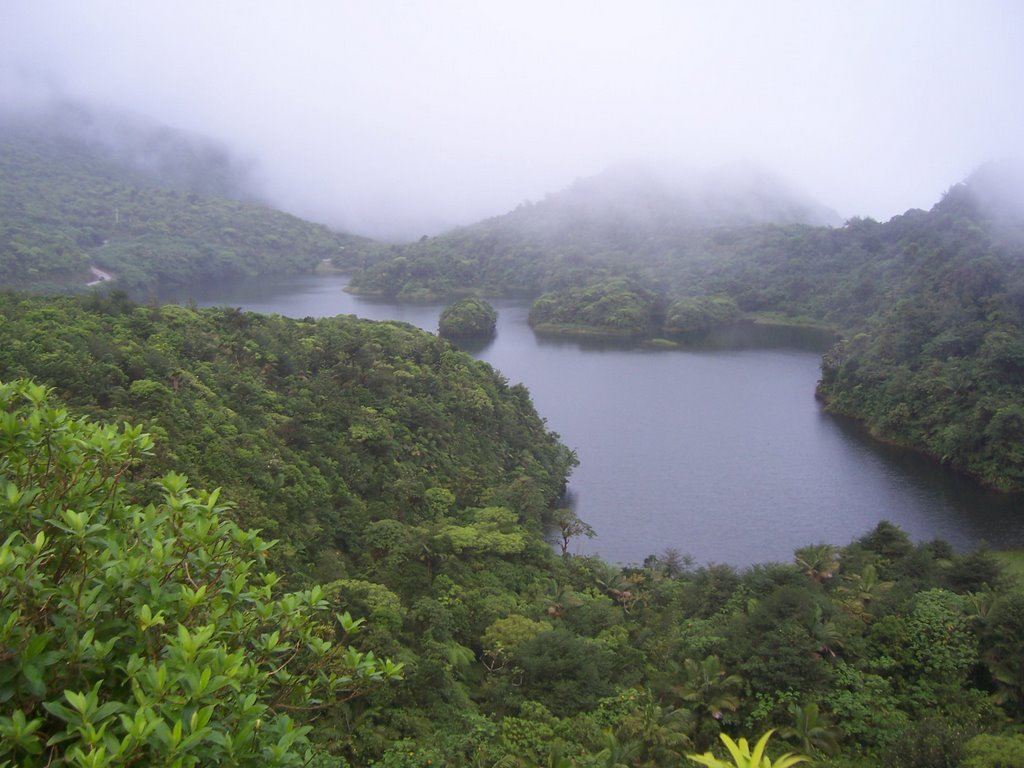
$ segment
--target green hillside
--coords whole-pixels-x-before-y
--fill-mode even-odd
[[[203,486],[221,486],[244,509],[255,510],[247,522],[284,541],[292,572],[320,567],[323,576],[340,576],[335,564],[340,553],[363,550],[364,542],[352,530],[373,521],[400,516],[410,524],[421,514],[436,515],[436,506],[482,507],[515,497],[515,512],[539,526],[543,510],[560,494],[572,455],[546,433],[522,386],[509,387],[497,373],[430,335],[397,323],[374,323],[343,317],[304,322],[224,310],[195,311],[177,306],[141,307],[114,295],[50,300],[9,295],[0,300],[0,380],[28,376],[55,388],[67,402],[89,413],[146,425],[163,439],[160,471],[175,468]]]
[[[916,545],[887,522],[846,547],[817,544],[797,550],[792,563],[761,564],[741,572],[723,564],[697,567],[673,550],[626,569],[570,554],[572,539],[590,529],[557,503],[574,456],[545,429],[526,392],[437,337],[401,324],[341,318],[296,321],[229,310],[139,306],[118,295],[50,299],[6,293],[0,301],[0,382],[27,375],[55,389],[49,404],[24,384],[0,389],[0,518],[6,541],[0,548],[0,759],[23,765],[121,764],[114,754],[187,755],[197,765],[234,751],[238,764],[301,764],[306,743],[327,766],[678,766],[686,755],[716,747],[718,735],[753,736],[777,727],[772,754],[795,749],[832,766],[929,766],[1013,748],[1012,726],[1024,715],[1022,593],[986,552],[957,554],[940,541]],[[267,556],[298,597],[247,586],[262,581]],[[254,660],[235,686],[224,682],[234,652]],[[317,660],[331,638],[355,646],[326,667]],[[81,415],[140,429],[80,426]],[[252,526],[278,542],[271,549],[241,531]],[[150,670],[127,692],[128,670]],[[544,539],[548,534],[568,544],[561,556]],[[223,488],[219,500],[187,487]],[[368,620],[361,628],[343,610]]]
[[[265,206],[225,196],[234,191],[225,179],[231,172],[205,144],[197,149],[169,131],[151,137],[124,129],[137,142],[119,154],[96,140],[33,123],[0,123],[0,287],[48,291],[76,290],[92,279],[91,266],[113,274],[118,287],[138,292],[214,278],[309,271],[328,258],[351,264],[373,245],[367,240],[337,233]]]
[[[654,282],[681,264],[702,264],[710,230],[742,230],[763,225],[834,224],[839,218],[831,211],[796,194],[769,175],[757,171],[725,172],[689,179],[672,178],[648,168],[624,166],[581,181],[536,203],[525,203],[512,212],[399,248],[354,277],[351,288],[357,292],[409,300],[430,300],[468,291],[488,295],[538,295],[544,291],[576,286],[588,280],[627,272],[648,275]]]

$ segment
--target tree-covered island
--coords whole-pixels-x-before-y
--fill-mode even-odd
[[[457,301],[445,307],[440,316],[438,330],[439,334],[443,337],[452,339],[473,337],[492,336],[496,331],[497,313],[489,303],[481,299],[473,297],[469,297]]]

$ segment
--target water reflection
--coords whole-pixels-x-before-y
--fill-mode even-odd
[[[915,503],[901,508],[902,526],[920,539],[943,538],[964,546],[985,543],[996,548],[1022,545],[1021,520],[1024,509],[1024,494],[1004,494],[983,488],[973,481],[921,454],[875,441],[859,423],[847,418],[826,416],[831,426],[855,452],[875,457],[878,471],[900,485]],[[914,508],[927,511],[925,515],[912,515]]]

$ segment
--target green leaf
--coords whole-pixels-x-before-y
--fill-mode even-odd
[[[29,690],[36,698],[43,698],[46,694],[47,688],[43,669],[38,665],[34,663],[29,663],[22,667],[21,671],[28,685]]]
[[[69,690],[65,690],[64,693],[65,698],[78,713],[83,715],[90,711],[90,704],[88,696],[79,692]]]
[[[91,718],[93,722],[99,723],[117,713],[123,712],[126,708],[121,702],[115,701],[103,703],[94,713]]]
[[[57,718],[66,722],[79,721],[80,717],[74,712],[63,705],[56,702],[51,702],[43,701],[42,707]]]

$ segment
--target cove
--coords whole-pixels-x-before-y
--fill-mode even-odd
[[[996,548],[1024,547],[1024,526],[1018,525],[1024,498],[993,493],[910,452],[881,445],[864,435],[857,425],[825,414],[812,395],[819,373],[820,352],[785,338],[743,339],[685,349],[645,349],[625,345],[537,337],[526,323],[528,301],[494,300],[499,325],[493,341],[467,351],[498,369],[510,381],[527,385],[538,411],[581,460],[569,484],[569,502],[598,536],[573,543],[573,551],[628,565],[671,547],[694,557],[698,563],[718,562],[741,566],[770,561],[790,561],[795,548],[821,542],[845,545],[886,519],[900,526],[916,541],[942,538],[961,550],[986,542]],[[344,293],[345,276],[305,276],[202,285],[159,297],[164,300],[231,307],[298,318],[350,314],[374,320],[398,320],[435,333],[442,305],[410,305],[376,301]]]

